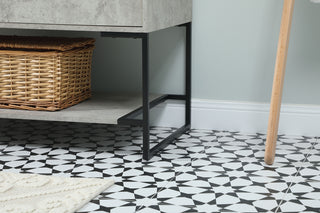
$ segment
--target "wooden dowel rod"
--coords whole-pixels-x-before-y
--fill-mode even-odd
[[[287,58],[289,42],[290,33],[295,0],[284,0],[284,4],[282,16],[281,26],[276,60],[274,77],[272,93],[270,110],[268,128],[266,145],[265,154],[265,163],[270,165],[274,163],[276,144],[277,140],[280,112],[282,96],[283,85]]]

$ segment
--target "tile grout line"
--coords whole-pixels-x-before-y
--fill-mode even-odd
[[[294,183],[295,182],[291,181],[284,195],[283,196],[283,197],[275,211],[275,213],[278,213],[279,210],[281,205],[283,204],[284,200],[290,189],[293,185]],[[318,142],[318,137],[315,137],[316,141],[313,143],[312,144],[311,149],[310,147],[310,152],[308,152],[302,162],[303,163],[305,163],[308,158],[312,155],[311,151],[313,150],[315,146]],[[302,168],[302,165],[301,165],[293,177],[297,177]]]

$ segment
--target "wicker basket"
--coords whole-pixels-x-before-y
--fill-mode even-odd
[[[0,36],[0,108],[36,110],[57,111],[69,107],[87,99],[91,96],[91,68],[92,56],[95,39],[79,38],[64,38],[32,37]]]

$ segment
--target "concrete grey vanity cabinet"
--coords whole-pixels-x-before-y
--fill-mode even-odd
[[[192,0],[0,0],[0,27],[5,28],[43,29],[62,30],[99,31],[136,32],[150,32],[180,24],[190,22],[192,18]]]
[[[0,0],[0,28],[25,29],[85,31],[92,31],[101,32],[102,37],[114,37],[142,39],[142,67],[141,71],[142,81],[142,93],[136,96],[125,94],[118,95],[98,94],[93,94],[92,98],[74,106],[61,111],[52,112],[0,109],[0,118],[76,122],[131,125],[143,127],[143,158],[147,160],[153,156],[174,140],[190,129],[191,121],[191,54],[192,0]],[[158,30],[178,26],[185,28],[186,35],[185,74],[181,79],[185,85],[184,94],[149,95],[149,34]],[[170,135],[161,141],[155,147],[150,147],[150,109],[166,101],[166,100],[182,100],[185,104],[185,123]]]

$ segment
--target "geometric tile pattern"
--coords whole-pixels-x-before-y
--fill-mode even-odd
[[[243,134],[236,132],[200,130],[192,130],[178,139],[149,161],[145,161],[141,159],[142,132],[140,127],[54,122],[11,120],[0,120],[0,167],[1,171],[78,177],[112,178],[116,183],[81,209],[78,213],[91,212],[99,213],[106,212],[118,213],[143,212],[251,212],[320,212],[320,144],[317,138],[281,135],[278,140],[276,161],[273,166],[266,166],[263,161],[264,153],[265,134]],[[174,129],[156,127],[151,130],[153,144],[167,136]]]

